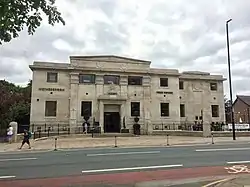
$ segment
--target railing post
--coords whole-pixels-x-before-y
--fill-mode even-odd
[[[167,146],[171,145],[169,143],[169,134],[167,134]]]
[[[117,136],[115,136],[115,147],[117,147]]]
[[[45,128],[44,132],[46,132],[46,122],[45,124]]]
[[[54,151],[57,151],[57,138],[55,138],[55,146]]]

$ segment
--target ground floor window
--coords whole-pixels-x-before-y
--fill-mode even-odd
[[[161,116],[164,117],[168,117],[169,115],[169,103],[162,103],[160,104]]]
[[[88,117],[92,116],[92,101],[82,101],[81,104],[81,116],[90,116]]]
[[[57,113],[57,101],[46,101],[45,104],[45,116],[48,117],[55,117]]]
[[[131,116],[137,117],[135,116],[140,116],[140,102],[131,102]]]

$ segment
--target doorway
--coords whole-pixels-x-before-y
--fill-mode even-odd
[[[119,112],[104,112],[104,133],[120,133],[121,126],[120,123],[120,116]]]

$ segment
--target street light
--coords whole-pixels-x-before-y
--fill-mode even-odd
[[[232,19],[230,19],[226,21],[226,27],[227,43],[227,49],[228,63],[228,67],[229,81],[229,85],[230,97],[231,117],[232,126],[233,136],[233,140],[236,140],[235,126],[234,115],[233,105],[232,90],[231,72],[230,56],[229,43],[229,36],[228,25],[230,21],[231,23]]]

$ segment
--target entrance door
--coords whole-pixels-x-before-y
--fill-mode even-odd
[[[120,116],[119,112],[104,112],[104,132],[107,133],[120,133]]]

